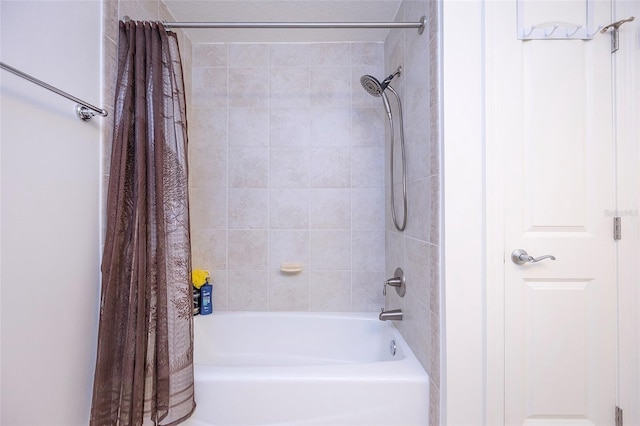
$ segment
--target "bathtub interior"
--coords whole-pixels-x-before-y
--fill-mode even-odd
[[[195,393],[198,406],[187,426],[222,425],[266,425],[415,426],[428,424],[429,378],[392,323],[378,321],[376,313],[339,313],[333,314],[293,313],[223,312],[195,319]],[[396,354],[392,355],[389,343],[395,341]]]
[[[222,312],[213,315],[196,318],[194,336],[196,346],[194,358],[194,363],[221,366],[274,366],[342,364],[396,361],[405,358],[405,346],[392,323],[382,323],[371,313],[335,313],[316,315],[294,313]],[[390,349],[391,341],[396,342],[394,355]]]

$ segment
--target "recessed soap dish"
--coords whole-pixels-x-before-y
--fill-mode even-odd
[[[298,273],[302,272],[303,268],[303,264],[301,263],[289,262],[282,262],[280,266],[280,270],[285,273],[292,274]]]

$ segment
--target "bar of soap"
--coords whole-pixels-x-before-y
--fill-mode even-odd
[[[289,273],[298,273],[302,271],[303,269],[303,264],[301,263],[289,262],[284,262],[280,264],[280,269],[282,272]]]

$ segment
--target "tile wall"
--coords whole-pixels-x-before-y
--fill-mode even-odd
[[[407,163],[408,199],[408,218],[405,231],[401,233],[396,230],[391,220],[390,203],[386,203],[386,275],[391,278],[397,266],[404,270],[407,284],[407,294],[401,299],[393,290],[389,291],[385,303],[387,309],[401,308],[405,314],[404,321],[395,323],[430,376],[430,424],[439,425],[440,381],[440,290],[439,262],[440,244],[440,157],[438,77],[438,1],[413,1],[403,0],[396,16],[396,21],[418,21],[423,15],[427,17],[427,28],[421,36],[416,30],[391,30],[385,41],[385,75],[393,72],[402,65],[402,75],[391,83],[402,99]],[[395,171],[395,181],[396,215],[401,218],[402,210],[401,164],[396,160],[394,167]],[[390,97],[394,118],[399,116],[394,97]],[[390,135],[387,127],[387,157],[390,151],[389,143]],[[387,184],[386,200],[390,200],[390,185]],[[389,157],[385,161],[386,172],[389,177]],[[394,159],[399,160],[399,150]]]
[[[384,118],[381,100],[370,96],[361,87],[359,80],[362,74],[383,75],[383,43],[231,44],[194,44],[192,56],[193,88],[189,113],[190,196],[193,266],[211,271],[214,285],[214,310],[377,311],[383,304],[381,292],[385,265],[384,198]],[[303,264],[303,271],[298,274],[281,273],[280,266],[284,261]]]

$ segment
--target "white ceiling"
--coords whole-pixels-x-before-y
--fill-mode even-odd
[[[177,22],[320,22],[393,22],[401,0],[223,0],[163,0]],[[385,29],[191,29],[185,30],[193,43],[222,42],[324,42],[347,41],[383,41],[389,30]],[[421,17],[416,17],[415,21],[419,21]]]

